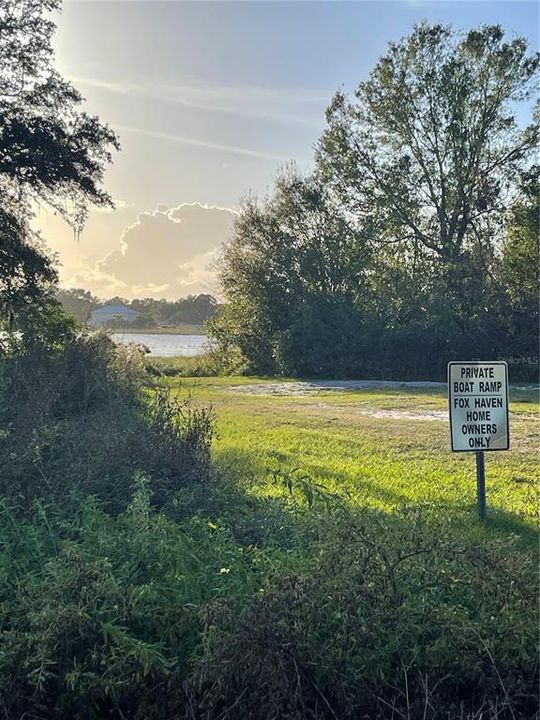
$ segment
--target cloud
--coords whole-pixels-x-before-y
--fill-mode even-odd
[[[163,84],[150,81],[139,83],[121,79],[117,80],[83,77],[73,77],[72,81],[78,86],[94,88],[115,94],[173,103],[189,108],[215,113],[219,113],[263,119],[281,123],[311,126],[319,125],[321,108],[326,107],[334,91],[317,91],[300,88],[271,88],[249,85],[212,85],[196,80],[179,84]]]
[[[87,288],[102,297],[118,294],[128,298],[150,296],[174,299],[190,294],[205,292],[217,293],[218,289],[213,267],[221,245],[228,237],[232,230],[236,211],[230,209],[196,204],[183,204],[173,208],[159,206],[156,210],[139,214],[136,221],[124,229],[119,240],[118,248],[111,252],[86,271],[79,272],[69,280],[68,285]]]
[[[112,198],[113,203],[115,207],[106,206],[100,207],[96,207],[92,208],[92,212],[96,213],[109,214],[114,213],[120,210],[126,210],[132,207],[128,202],[123,200],[119,198]]]
[[[115,125],[115,129],[121,132],[129,132],[144,136],[176,142],[187,145],[217,150],[234,154],[239,154],[252,157],[284,162],[288,159],[286,157],[251,149],[188,137],[169,134],[145,129],[122,125]]]
[[[101,297],[112,297],[117,295],[126,296],[130,288],[128,284],[119,280],[115,277],[102,272],[97,268],[89,268],[77,272],[66,281],[61,283],[63,287],[75,287],[89,290]]]

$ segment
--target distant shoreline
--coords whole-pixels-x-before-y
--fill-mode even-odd
[[[207,335],[206,329],[202,326],[194,325],[184,325],[186,326],[171,327],[163,328],[165,327],[136,328],[127,326],[122,328],[103,328],[108,332],[119,334],[136,334],[159,335]]]

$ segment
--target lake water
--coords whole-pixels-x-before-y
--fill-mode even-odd
[[[111,336],[114,342],[125,344],[143,344],[151,350],[149,357],[175,357],[180,356],[189,357],[198,355],[204,352],[208,339],[205,335],[154,334],[134,333],[113,333]]]

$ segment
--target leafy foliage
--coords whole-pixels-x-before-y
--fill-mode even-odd
[[[446,26],[419,24],[408,37],[390,45],[387,54],[381,58],[367,80],[359,85],[352,103],[338,92],[327,113],[328,127],[321,139],[318,156],[320,170],[349,209],[359,215],[365,225],[373,230],[374,240],[403,240],[424,246],[452,265],[474,244],[488,245],[504,210],[504,191],[516,170],[538,141],[538,129],[535,123],[520,132],[510,104],[525,100],[532,95],[539,57],[527,55],[527,42],[520,37],[505,43],[502,27],[482,26],[460,37]]]
[[[369,250],[357,241],[353,226],[330,200],[323,187],[312,179],[302,180],[292,169],[278,180],[274,197],[262,208],[253,200],[248,202],[236,224],[236,233],[224,251],[221,272],[222,283],[229,302],[209,326],[213,336],[223,348],[222,355],[226,356],[234,345],[248,362],[248,369],[266,373],[278,372],[300,374],[309,368],[318,375],[330,372],[335,353],[347,347],[347,355],[354,353],[355,332],[359,326],[353,307],[354,293],[364,284],[361,269]]]
[[[487,717],[512,717],[515,712],[525,718],[534,712],[536,667],[530,661],[534,640],[530,611],[534,604],[530,582],[532,566],[508,552],[508,540],[481,548],[466,546],[419,511],[391,516],[362,513],[355,516],[342,507],[324,519],[307,565],[300,572],[275,578],[253,603],[248,613],[238,617],[221,604],[210,605],[208,654],[196,667],[190,686],[202,712],[196,717],[211,718],[217,707],[225,718],[241,718],[255,713],[262,718],[389,718],[399,716],[423,718],[471,716],[483,705]]]
[[[0,301],[11,317],[23,305],[37,296],[41,287],[47,290],[56,275],[38,245],[38,238],[31,227],[34,206],[44,203],[69,222],[77,232],[81,229],[86,218],[88,205],[113,205],[110,197],[100,188],[105,166],[112,158],[112,151],[120,147],[115,134],[95,117],[79,110],[83,97],[71,84],[62,79],[52,65],[53,54],[51,41],[55,26],[48,15],[59,8],[59,0],[22,0],[16,3],[2,0],[0,4],[0,33],[3,39],[0,54],[0,198],[2,209],[0,216],[0,230],[3,239],[0,256],[1,266]]]
[[[513,355],[524,357],[532,357],[537,355],[539,318],[538,313],[538,292],[540,276],[539,240],[538,229],[540,225],[540,192],[538,174],[538,166],[533,166],[522,178],[519,194],[513,203],[508,214],[506,234],[502,259],[502,273],[504,314],[508,343]]]
[[[21,237],[24,237],[24,230],[19,220],[5,210],[0,210],[0,229],[2,240],[0,244],[0,328],[6,320],[8,329],[13,323],[13,316],[19,312],[23,312],[30,304],[38,301],[46,291],[57,279],[56,273],[46,255],[36,246],[21,242]]]
[[[238,545],[223,520],[185,519],[180,525],[152,508],[148,480],[139,475],[130,507],[116,517],[104,514],[91,499],[74,499],[66,514],[35,502],[31,515],[24,519],[4,502],[0,507],[0,641],[0,700],[6,719],[31,711],[46,719],[151,718],[246,718],[345,718],[363,716],[384,720],[404,714],[412,720],[441,717],[490,718],[533,717],[536,693],[534,568],[509,537],[472,546],[452,533],[451,524],[428,508],[393,513],[351,512],[342,502],[305,510],[303,519],[317,530],[302,541],[302,524],[296,526],[301,557],[272,548]]]
[[[205,482],[210,478],[210,446],[213,424],[212,411],[194,407],[188,400],[173,399],[163,391],[149,398],[143,386],[146,375],[140,353],[117,348],[105,335],[87,334],[79,335],[72,330],[63,343],[59,343],[59,333],[54,331],[55,344],[49,346],[41,339],[30,346],[16,347],[0,360],[0,493],[27,507],[35,497],[61,503],[71,490],[97,495],[111,509],[117,511],[125,507],[132,491],[134,473],[142,469],[150,475],[155,502],[162,505],[171,500],[176,489],[185,484]],[[51,327],[49,313],[47,327]]]
[[[104,514],[90,499],[72,505],[67,517],[37,503],[29,520],[23,520],[6,504],[0,506],[0,544],[3,550],[0,565],[0,704],[7,719],[31,711],[45,718],[99,719],[107,715],[116,718],[159,718],[177,716],[183,706],[182,680],[187,672],[192,655],[200,645],[202,628],[198,613],[208,600],[233,592],[239,604],[253,592],[257,570],[251,567],[250,558],[226,536],[200,524],[184,529],[151,508],[147,480],[140,475],[130,506],[116,519]],[[242,582],[220,572],[222,566],[235,568]]]
[[[531,307],[536,242],[529,231],[538,221],[531,194],[527,212],[517,197],[522,177],[538,175],[529,164],[539,136],[536,119],[526,128],[517,127],[515,105],[531,97],[538,68],[538,57],[528,54],[526,41],[520,37],[506,42],[500,26],[483,26],[461,36],[445,26],[421,24],[403,40],[392,44],[351,100],[339,91],[327,111],[328,125],[318,144],[315,174],[303,180],[289,170],[277,180],[273,196],[261,205],[248,200],[222,257],[221,280],[228,303],[209,326],[225,361],[244,371],[309,376],[442,378],[449,359],[513,357],[518,350],[534,357],[539,329],[524,323],[523,300]],[[505,242],[505,219],[510,205],[515,205],[507,231],[516,238]],[[527,257],[527,272],[517,272],[516,260],[522,251]],[[524,378],[534,376],[536,368],[514,367]]]

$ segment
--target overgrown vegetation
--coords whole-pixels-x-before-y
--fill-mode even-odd
[[[533,718],[536,708],[536,567],[512,536],[470,542],[454,530],[452,521],[432,507],[386,512],[350,509],[342,498],[307,504],[294,493],[284,500],[235,499],[230,490],[207,493],[213,509],[199,507],[196,517],[180,511],[175,521],[152,507],[147,481],[139,475],[133,499],[126,511],[114,518],[102,512],[91,499],[74,502],[66,513],[37,502],[25,519],[5,502],[1,508],[0,541],[2,548],[0,598],[0,702],[5,718],[18,718],[27,711],[45,718],[216,718],[352,718],[364,716],[384,720],[403,715],[410,718]],[[267,526],[264,541],[254,520]]]
[[[229,576],[219,572],[222,564],[240,571],[245,564],[247,579],[251,564],[248,557],[222,532],[218,538],[206,524],[194,521],[192,528],[183,528],[152,509],[147,482],[139,475],[138,487],[128,508],[115,518],[103,513],[90,498],[72,504],[69,514],[58,513],[58,509],[37,502],[26,520],[7,504],[1,506],[0,543],[2,547],[0,605],[0,706],[3,718],[19,718],[27,712],[56,720],[64,719],[116,717],[149,718],[178,717],[184,706],[182,680],[201,639],[202,623],[198,616],[202,607],[210,598],[235,595],[237,601],[253,591],[253,583],[231,583]]]
[[[190,357],[176,357],[166,358],[156,357],[151,359],[147,357],[146,364],[146,368],[148,372],[156,378],[163,377],[204,377],[217,376],[223,374],[231,374],[227,367],[223,364],[221,354],[212,350]]]
[[[538,670],[531,654],[535,641],[533,624],[527,618],[535,601],[531,587],[535,576],[529,560],[509,552],[509,540],[493,541],[480,548],[462,543],[450,534],[447,523],[431,524],[418,509],[410,514],[339,513],[312,520],[320,523],[320,531],[300,572],[276,576],[240,617],[220,601],[209,605],[210,622],[217,627],[210,635],[206,657],[195,666],[191,682],[207,710],[201,716],[213,719],[217,707],[226,717],[243,718],[256,715],[265,720],[284,718],[389,718],[399,716],[414,718],[457,717],[532,717],[536,709],[535,684]]]
[[[131,497],[135,471],[144,471],[149,474],[154,500],[161,505],[166,504],[175,490],[183,485],[208,481],[210,476],[210,444],[212,433],[212,415],[210,411],[193,407],[190,402],[173,400],[163,389],[150,395],[144,389],[145,372],[140,352],[116,347],[106,335],[71,332],[62,344],[52,348],[39,341],[26,342],[14,340],[0,360],[0,468],[0,494],[27,507],[35,497],[50,503],[60,503],[71,490],[96,496],[110,509],[123,510]]]

